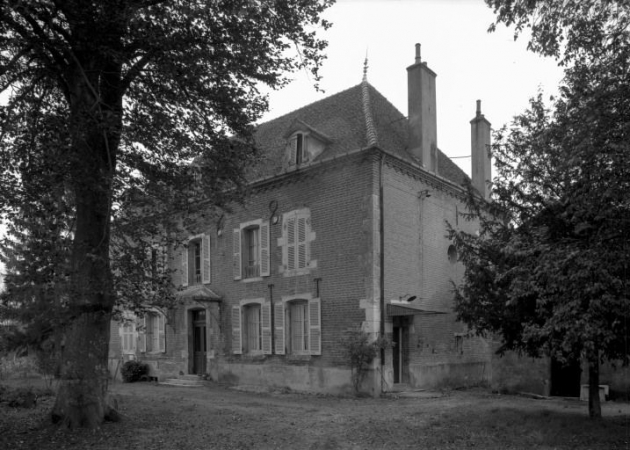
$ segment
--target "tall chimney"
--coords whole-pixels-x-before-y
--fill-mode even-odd
[[[420,44],[415,44],[415,63],[407,68],[408,74],[408,114],[409,136],[408,147],[412,155],[416,157],[427,170],[437,173],[437,131],[436,108],[436,74],[427,66],[426,62],[421,62]]]
[[[481,100],[477,100],[476,105],[476,116],[470,121],[471,125],[471,144],[472,184],[484,198],[489,199],[490,191],[487,181],[491,181],[491,155],[490,151],[491,125],[481,112]]]

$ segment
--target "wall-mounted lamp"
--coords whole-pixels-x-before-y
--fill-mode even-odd
[[[427,189],[419,192],[418,197],[421,199],[427,198],[431,197],[431,191]]]
[[[417,297],[416,295],[405,294],[399,297],[399,301],[403,301],[410,302],[414,301]]]

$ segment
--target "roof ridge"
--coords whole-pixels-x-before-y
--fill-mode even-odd
[[[364,76],[364,78],[361,84],[362,92],[362,104],[366,128],[366,135],[368,146],[377,145],[378,143],[378,138],[371,111],[371,104],[369,92],[369,85],[367,81]]]

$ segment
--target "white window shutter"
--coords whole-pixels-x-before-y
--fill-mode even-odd
[[[272,354],[272,345],[271,332],[272,328],[271,319],[271,304],[266,302],[261,304],[261,320],[262,342],[262,348],[263,354]]]
[[[269,222],[265,220],[260,226],[260,276],[270,276],[270,231]]]
[[[303,268],[307,267],[307,235],[308,237],[307,228],[307,216],[302,216],[297,218],[297,263],[296,268]]]
[[[296,268],[296,217],[290,217],[287,221],[287,236],[286,240],[287,250],[287,269],[292,270]]]
[[[242,268],[241,259],[241,232],[240,228],[238,228],[233,230],[233,275],[235,280],[241,279],[241,272]]]
[[[311,355],[321,355],[321,302],[319,298],[314,298],[309,301],[309,347]]]
[[[188,276],[189,278],[188,259],[188,246],[183,246],[181,253],[181,280],[182,286],[187,287],[189,283]]]
[[[240,306],[233,306],[232,309],[231,321],[232,323],[232,354],[242,354],[242,335],[241,331],[242,327],[241,323],[242,319]]]
[[[274,326],[275,348],[275,353],[279,355],[285,355],[285,319],[284,306],[282,302],[274,304]]]
[[[287,142],[286,151],[287,166],[292,166],[296,164],[297,143],[297,139],[298,138],[294,137]]]
[[[165,318],[162,314],[158,314],[158,320],[159,342],[159,351],[161,352],[165,352],[166,350],[166,343],[165,322]]]
[[[211,266],[210,243],[210,239],[209,235],[205,234],[202,237],[202,283],[205,284],[211,283]]]

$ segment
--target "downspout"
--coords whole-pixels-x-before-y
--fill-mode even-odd
[[[385,287],[384,289],[385,271],[384,265],[385,259],[384,250],[385,250],[384,227],[384,168],[385,154],[381,153],[379,176],[379,208],[380,254],[380,331],[380,338],[384,340],[385,334]],[[380,349],[381,369],[381,392],[383,392],[385,357],[385,349],[382,345]]]

